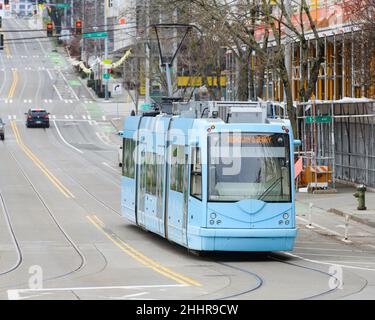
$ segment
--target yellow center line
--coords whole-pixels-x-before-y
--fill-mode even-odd
[[[18,144],[23,151],[34,163],[46,176],[55,186],[66,198],[75,198],[75,196],[57,179],[37,157],[23,142],[16,124],[13,120],[11,124],[12,129],[15,135],[17,144]]]
[[[11,54],[10,48],[9,45],[5,45],[4,48],[5,46],[4,50],[7,56],[10,56]],[[4,42],[6,40],[6,36],[4,33]]]
[[[15,91],[17,87],[18,81],[19,80],[18,73],[16,70],[12,70],[13,78],[13,82],[8,94],[8,99],[9,99],[13,98]]]
[[[161,265],[155,261],[133,248],[113,234],[111,234],[104,230],[105,226],[103,222],[96,216],[87,216],[87,219],[99,230],[112,242],[124,252],[142,264],[151,269],[181,284],[189,286],[202,286],[200,283],[190,278],[184,276],[173,271],[168,268]]]
[[[18,80],[18,74],[16,70],[12,70],[13,77],[13,81],[11,86],[9,90],[8,97],[8,99],[13,98],[14,94],[15,91],[17,86]],[[4,51],[9,58],[11,55],[11,53],[9,45],[5,45]],[[6,37],[4,34],[4,39],[5,41]]]

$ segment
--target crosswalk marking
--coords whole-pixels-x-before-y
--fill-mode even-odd
[[[96,126],[100,124],[98,123],[103,123],[107,121],[105,116],[103,116],[100,120],[98,119],[93,120],[90,115],[82,115],[78,116],[70,115],[59,116],[55,115],[50,115],[50,119],[52,119],[58,121],[64,121],[71,122],[69,121],[85,122],[89,123],[92,126]],[[17,120],[17,115],[8,115],[8,119],[11,120]]]

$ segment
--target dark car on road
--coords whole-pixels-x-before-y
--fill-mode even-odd
[[[0,117],[0,140],[4,140],[5,136],[5,124]]]
[[[46,110],[42,109],[30,109],[25,115],[27,116],[26,123],[27,128],[34,127],[41,127],[48,128],[50,127],[50,123],[49,114]]]

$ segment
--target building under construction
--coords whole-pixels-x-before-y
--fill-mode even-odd
[[[303,173],[300,179],[302,185],[308,186],[310,190],[325,189],[335,189],[336,181],[344,181],[354,183],[362,183],[371,187],[375,187],[375,158],[374,103],[371,99],[375,98],[375,60],[373,55],[362,38],[362,31],[353,23],[347,1],[325,0],[327,1],[312,1],[310,8],[311,15],[318,29],[319,36],[324,42],[324,61],[321,65],[317,82],[311,103],[300,103],[300,86],[304,83],[302,79],[302,50],[299,40],[292,41],[290,53],[293,100],[297,109],[298,125],[298,134],[303,143],[299,155],[303,160]],[[279,101],[283,106],[284,96],[284,91],[282,83],[274,67],[270,66],[265,73],[262,99],[269,101]],[[226,57],[227,99],[235,99],[238,73],[235,56],[232,52],[228,51]],[[308,45],[309,57],[307,74],[309,75],[312,64],[312,58],[316,57],[317,51],[317,41],[312,31],[305,34]],[[257,58],[254,54],[250,59],[252,82],[256,84],[256,70]],[[249,99],[257,99],[259,90],[255,89],[250,95]],[[300,14],[297,9],[292,19],[299,20]],[[260,34],[265,31],[258,30]]]

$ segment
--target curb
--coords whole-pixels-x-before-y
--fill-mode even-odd
[[[83,78],[82,80],[80,76],[77,77],[80,82],[85,88],[90,95],[93,101],[98,102],[100,102],[97,97],[96,98],[91,88],[87,87],[86,83],[85,85]]]
[[[350,216],[351,220],[353,220],[353,221],[367,225],[367,226],[375,228],[375,222],[371,221],[370,221],[367,219],[356,216],[352,214],[349,214]],[[326,211],[330,212],[343,217],[347,214],[348,214],[343,211],[336,209],[332,208]]]

